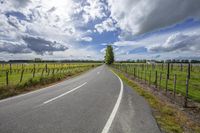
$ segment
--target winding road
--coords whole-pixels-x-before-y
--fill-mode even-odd
[[[107,66],[102,65],[79,76],[42,89],[6,99],[0,101],[0,133],[159,133],[160,131],[149,107],[146,101],[129,87],[124,84],[118,76],[111,72]]]

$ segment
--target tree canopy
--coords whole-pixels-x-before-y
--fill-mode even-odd
[[[111,45],[107,45],[105,59],[105,63],[109,65],[113,63],[114,61],[114,56],[113,49]]]

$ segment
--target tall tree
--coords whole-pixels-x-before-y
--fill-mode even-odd
[[[108,64],[108,65],[113,63],[114,61],[114,56],[113,49],[111,45],[107,45],[105,59],[105,63]]]

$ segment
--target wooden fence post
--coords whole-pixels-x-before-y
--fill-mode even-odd
[[[169,79],[169,75],[170,71],[169,69],[170,67],[170,63],[168,63],[167,66],[167,79]]]
[[[174,86],[173,90],[174,94],[174,99],[176,95],[176,77],[177,77],[175,73],[174,75]]]
[[[33,72],[33,79],[35,76],[35,65],[34,63]]]
[[[136,77],[136,70],[134,66],[134,77]]]
[[[187,107],[188,105],[187,106],[188,102],[188,98],[189,86],[190,72],[190,63],[188,63],[188,72],[186,80],[186,91],[185,98],[184,107]]]
[[[145,84],[146,82],[146,71],[145,69],[145,74],[144,79],[145,77]]]
[[[190,79],[190,75],[192,75],[190,73],[191,69],[191,65],[192,64],[188,63],[188,71],[186,72],[188,72],[187,76],[188,74],[188,79]]]
[[[45,68],[47,74],[48,67],[46,63]]]
[[[155,85],[157,89],[157,71],[156,69],[155,76]]]
[[[165,85],[166,92],[167,94],[168,88],[168,75],[166,75],[166,87]]]
[[[20,79],[20,83],[21,83],[23,79],[24,69],[22,69]]]
[[[187,107],[188,105],[188,95],[189,81],[189,77],[187,75],[186,82],[186,92],[185,96],[184,107]]]
[[[8,78],[9,73],[10,72],[6,71],[6,85],[10,84],[9,83],[9,76]]]
[[[162,72],[160,72],[160,81],[159,86],[161,90],[162,77]]]
[[[170,63],[167,64],[167,69],[166,82],[166,88],[165,86],[166,89],[166,93],[168,90],[168,86],[169,74]]]

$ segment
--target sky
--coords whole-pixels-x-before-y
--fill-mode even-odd
[[[66,60],[77,59],[100,60],[104,59],[106,45],[112,45],[115,53],[115,60],[157,59],[155,60],[176,59],[200,59],[200,0],[0,0],[0,60],[29,59],[39,58],[53,60]]]

